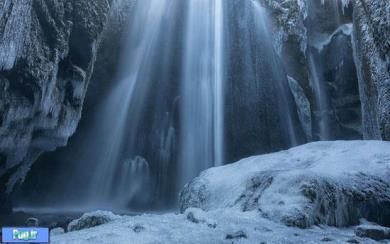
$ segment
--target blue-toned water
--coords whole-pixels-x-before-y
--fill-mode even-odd
[[[78,185],[85,194],[81,194],[76,205],[90,209],[147,209],[170,206],[175,203],[179,190],[202,171],[208,168],[225,164],[246,156],[281,149],[298,144],[299,131],[291,93],[288,87],[287,76],[273,47],[266,10],[257,2],[250,0],[145,0],[134,2],[132,14],[129,18],[119,71],[108,96],[102,99],[90,129],[86,135],[74,163],[78,167],[83,182]]]

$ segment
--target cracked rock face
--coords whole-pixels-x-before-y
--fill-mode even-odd
[[[93,70],[97,47],[110,7],[110,1],[106,0],[6,0],[0,2],[0,196],[10,192],[16,183],[24,177],[31,165],[42,152],[53,150],[58,147],[66,145],[68,139],[74,132],[81,117],[81,113],[89,79]],[[0,207],[2,203],[0,198]]]

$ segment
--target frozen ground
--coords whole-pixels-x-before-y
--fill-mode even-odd
[[[258,212],[254,211],[248,212],[241,212],[228,209],[223,209],[211,211],[206,213],[196,209],[192,209],[183,214],[145,215],[133,217],[121,217],[107,224],[88,229],[68,233],[64,234],[52,235],[51,240],[51,244],[85,244],[89,243],[98,244],[102,243],[135,244],[155,244],[159,243],[178,244],[184,244],[188,243],[199,244],[228,243],[251,243],[258,244],[265,243],[269,244],[274,243],[320,243],[324,242],[333,243],[377,243],[373,240],[361,238],[355,236],[353,228],[341,229],[321,226],[305,229],[284,226],[261,217]],[[188,217],[190,212],[195,212],[195,217]]]
[[[168,214],[160,215],[152,214],[137,216],[115,216],[99,211],[97,218],[91,218],[94,214],[85,215],[84,222],[105,223],[96,227],[52,236],[52,243],[181,243],[259,243],[375,243],[374,240],[357,237],[354,231],[360,220],[364,218],[385,226],[390,226],[390,142],[368,141],[356,141],[350,142],[338,141],[312,143],[277,153],[248,158],[237,163],[207,170],[187,185],[181,194],[180,203],[181,214]],[[371,235],[376,236],[381,227],[374,227]],[[390,236],[390,231],[386,227],[381,235]],[[80,226],[89,226],[84,223],[74,223]],[[365,220],[363,227],[368,227]]]

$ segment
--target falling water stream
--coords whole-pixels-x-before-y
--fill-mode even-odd
[[[182,133],[180,156],[180,183],[182,186],[197,175],[202,170],[217,165],[221,165],[223,161],[223,91],[223,55],[222,51],[223,41],[223,0],[206,1],[202,0],[193,0],[188,2],[188,13],[185,37],[185,48],[183,60],[184,71],[183,75],[182,94],[182,130],[186,133]]]
[[[205,169],[231,162],[239,158],[289,147],[299,143],[299,126],[292,94],[288,89],[287,76],[273,47],[272,39],[268,26],[266,11],[257,1],[247,0],[134,0],[132,14],[129,18],[119,71],[109,92],[99,105],[92,124],[87,132],[74,164],[81,168],[78,172],[83,180],[82,185],[76,183],[71,186],[85,189],[85,194],[81,194],[78,205],[91,209],[149,209],[171,205],[177,198],[178,191],[188,182]]]
[[[95,133],[92,138],[101,139],[100,144],[92,143],[90,155],[93,159],[95,167],[92,173],[88,196],[88,200],[91,205],[96,204],[105,207],[125,208],[130,201],[137,197],[139,202],[141,198],[148,198],[148,189],[151,185],[151,170],[149,162],[140,154],[143,149],[139,147],[142,141],[138,132],[143,122],[144,111],[152,107],[144,100],[151,97],[151,90],[155,84],[155,78],[154,74],[158,73],[161,82],[168,77],[164,72],[164,63],[170,63],[169,55],[166,55],[166,59],[156,60],[157,56],[161,57],[167,51],[164,45],[170,44],[170,40],[162,36],[168,36],[173,27],[173,20],[168,17],[176,15],[169,10],[176,4],[165,0],[149,0],[135,3],[134,12],[138,14],[132,18],[129,27],[126,50],[118,76],[120,80],[104,102],[103,109],[98,113]],[[155,116],[160,115],[156,112]]]
[[[321,0],[321,2],[315,1],[309,1],[308,20],[308,26],[309,46],[307,54],[309,73],[309,79],[313,90],[316,103],[316,119],[318,128],[317,139],[320,140],[328,140],[335,139],[331,131],[332,126],[331,121],[332,111],[329,91],[330,89],[324,68],[326,65],[323,60],[323,48],[330,43],[333,37],[340,31],[348,35],[352,34],[351,24],[344,24],[342,18],[345,13],[345,7],[346,9],[351,2],[347,0]],[[324,16],[327,10],[329,19],[326,25],[322,26],[318,21],[317,16]],[[340,54],[334,53],[335,57]]]

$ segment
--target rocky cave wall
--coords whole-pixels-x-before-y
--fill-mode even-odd
[[[82,165],[78,165],[81,150],[85,149],[85,141],[93,127],[99,109],[105,97],[109,95],[111,88],[116,86],[118,70],[120,66],[121,54],[123,40],[126,36],[126,25],[128,18],[132,13],[132,6],[134,1],[125,2],[115,1],[111,6],[109,16],[106,24],[102,32],[99,46],[97,50],[97,55],[93,71],[85,98],[82,115],[78,125],[76,133],[70,138],[66,146],[58,148],[54,151],[45,153],[36,160],[30,170],[22,185],[16,188],[11,197],[13,203],[22,204],[27,204],[30,206],[41,206],[48,202],[55,205],[66,201],[70,202],[78,200],[80,195],[85,193],[83,188],[78,186],[85,183],[85,175],[83,170],[93,166],[93,162],[86,162]],[[61,186],[61,192],[58,191],[58,186]],[[50,194],[42,194],[42,192],[47,192]],[[69,177],[73,178],[69,183]]]
[[[74,133],[79,122],[88,85],[94,66],[101,33],[106,22],[111,2],[110,0],[6,0],[0,2],[0,209],[5,207],[6,194],[13,190],[14,185],[24,178],[33,163],[42,152],[51,151],[66,144],[70,136]]]
[[[305,129],[308,141],[315,140],[361,139],[363,133],[361,127],[361,109],[356,68],[353,58],[352,37],[352,5],[344,1],[304,1],[290,0],[286,1],[274,0],[263,0],[264,4],[271,13],[275,43],[275,48],[283,59],[285,67],[290,79],[290,85],[300,112],[301,123]],[[321,118],[325,113],[328,118],[328,122],[331,129],[325,138],[321,138],[319,125]],[[314,79],[318,79],[321,84],[321,94],[325,102],[326,111],[320,111],[318,93],[316,97]]]

